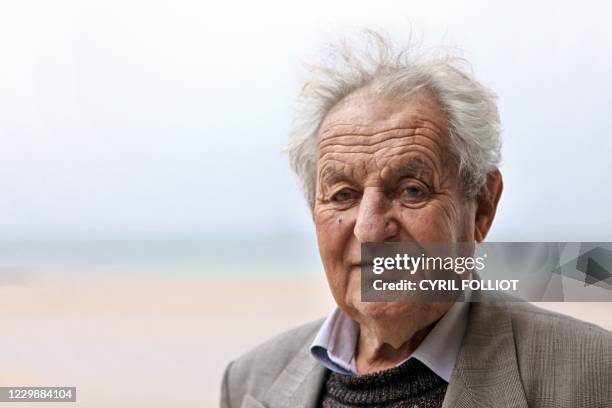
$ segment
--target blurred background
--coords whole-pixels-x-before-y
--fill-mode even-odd
[[[2,2],[0,17],[0,323],[4,329],[0,341],[0,386],[56,385],[78,387],[76,406],[187,407],[216,406],[222,371],[229,361],[271,335],[327,313],[332,306],[319,261],[309,213],[283,152],[291,122],[294,100],[305,74],[301,63],[315,59],[326,42],[365,27],[384,30],[400,41],[413,34],[427,46],[447,47],[471,61],[476,77],[497,92],[504,131],[503,166],[505,189],[494,227],[488,238],[492,241],[612,241],[611,95],[612,33],[610,3],[591,1],[492,2],[480,1],[277,2],[271,1],[36,1]],[[612,328],[608,304],[550,304],[545,306]]]

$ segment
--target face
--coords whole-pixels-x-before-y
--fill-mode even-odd
[[[422,90],[402,99],[391,97],[376,97],[366,91],[358,92],[344,99],[329,112],[321,126],[318,136],[316,200],[313,211],[320,253],[332,293],[339,307],[358,322],[368,319],[392,319],[404,316],[413,318],[424,327],[444,314],[451,304],[440,302],[361,302],[360,279],[360,244],[367,242],[474,242],[475,236],[476,200],[467,200],[461,192],[457,168],[449,153],[447,123],[446,117],[429,92]]]

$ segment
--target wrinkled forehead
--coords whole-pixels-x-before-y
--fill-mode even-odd
[[[333,106],[322,122],[319,133],[320,139],[333,135],[332,128],[338,125],[353,125],[368,126],[373,128],[380,127],[385,123],[395,123],[399,125],[417,125],[425,121],[435,123],[443,133],[447,133],[447,118],[434,93],[425,87],[402,94],[388,95],[380,95],[367,89],[357,91],[347,96]]]
[[[407,167],[424,172],[434,172],[441,174],[449,162],[451,156],[446,115],[440,107],[432,93],[426,90],[422,90],[403,97],[386,97],[374,96],[370,93],[362,92],[349,96],[339,103],[328,113],[319,130],[317,147],[318,169],[326,172],[331,168],[354,168],[366,173],[375,169]]]

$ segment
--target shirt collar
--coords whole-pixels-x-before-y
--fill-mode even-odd
[[[424,364],[437,375],[447,382],[449,382],[467,324],[470,292],[467,292],[465,301],[455,302],[443,317],[436,324],[417,348],[407,359],[414,357]],[[324,322],[313,342],[310,349],[314,358],[331,371],[346,375],[357,375],[354,356],[359,334],[359,325],[338,308],[336,307]]]

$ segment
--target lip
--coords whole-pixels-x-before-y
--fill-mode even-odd
[[[373,262],[364,262],[362,263],[355,263],[351,264],[351,269],[354,268],[360,268],[369,267],[373,267]]]

